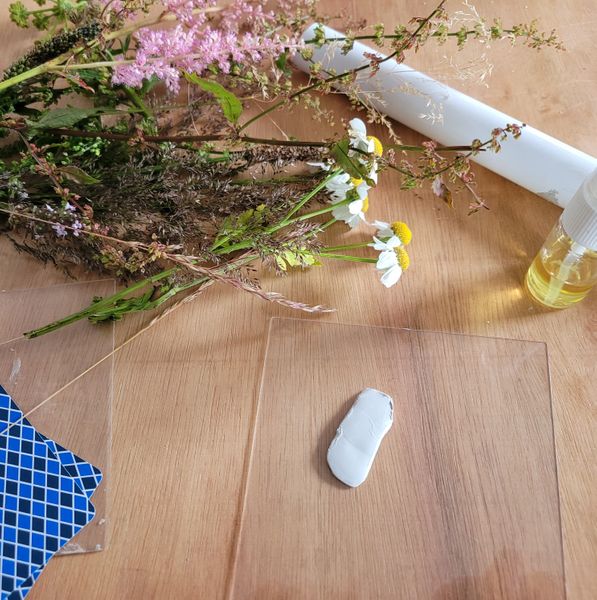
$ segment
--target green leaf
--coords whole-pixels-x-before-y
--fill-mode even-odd
[[[59,170],[62,175],[68,179],[80,184],[87,185],[91,185],[100,183],[100,180],[90,175],[78,167],[73,165],[69,165],[61,168]]]
[[[184,73],[185,78],[191,83],[197,85],[205,91],[213,95],[220,106],[226,118],[232,123],[236,123],[242,112],[242,103],[235,95],[226,89],[216,81],[204,79],[192,73]]]
[[[306,268],[310,266],[318,266],[321,264],[317,259],[312,252],[304,248],[295,249],[282,250],[282,253],[275,256],[276,263],[282,271],[286,271],[290,268],[298,268],[296,267]]]
[[[291,70],[288,66],[288,62],[289,54],[285,52],[281,54],[278,57],[275,62],[276,67],[286,75],[291,75]]]
[[[349,155],[349,139],[345,138],[331,147],[330,152],[335,159],[339,167],[340,167],[353,178],[366,180],[370,185],[374,183],[370,179],[367,166]]]
[[[71,127],[80,121],[103,112],[101,108],[72,108],[60,108],[49,111],[43,114],[39,120],[30,124],[35,129],[42,129],[65,128]]]

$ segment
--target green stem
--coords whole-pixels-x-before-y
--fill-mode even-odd
[[[182,285],[172,288],[153,301],[147,302],[139,302],[139,308],[123,307],[121,312],[116,304],[131,294],[168,277],[181,270],[181,267],[173,267],[136,283],[75,313],[34,330],[24,333],[25,338],[32,339],[56,330],[85,318],[92,320],[104,320],[112,316],[135,312],[155,309],[177,294],[206,283],[213,280],[205,276]],[[224,266],[216,271],[223,274],[231,269],[248,263],[256,259],[257,254],[243,257]]]
[[[48,69],[46,65],[49,63],[45,63],[47,64],[40,65],[0,82],[0,91],[7,89],[22,82],[42,74],[46,73]]]
[[[341,260],[352,262],[369,263],[376,263],[378,259],[372,258],[360,257],[347,255],[322,252],[318,254],[320,257]]]
[[[240,242],[221,248],[220,246],[221,244],[218,244],[218,249],[214,251],[214,254],[218,256],[224,255],[233,252],[250,248],[252,245],[252,241],[243,241],[245,242]],[[222,243],[226,242],[228,238],[223,238]]]
[[[419,152],[423,152],[428,150],[422,146],[411,145],[395,144],[390,144],[385,146],[388,149],[394,149],[399,150]],[[438,146],[434,149],[438,152],[452,152],[450,151],[459,152],[464,152],[473,150],[472,146],[468,145],[461,145],[459,146]],[[483,151],[485,149],[479,149]]]
[[[332,38],[316,39],[305,40],[305,44],[319,44],[358,40],[368,40],[391,39],[399,39],[404,36],[401,34],[383,35],[379,36],[374,34],[369,35],[365,35],[337,37]],[[474,30],[468,30],[465,32],[451,32],[445,33],[435,32],[431,33],[430,37],[441,37],[445,36],[450,37],[457,37],[463,35],[469,36],[479,33]],[[503,29],[503,33],[507,35],[516,33],[513,29]]]
[[[389,168],[409,177],[412,176],[412,173],[393,164],[389,162],[385,163]]]
[[[283,221],[287,221],[297,212],[320,191],[324,188],[327,183],[343,171],[340,169],[335,169],[327,176],[312,190],[301,198],[301,199],[289,212],[284,218]]]
[[[317,147],[326,148],[330,146],[330,142],[321,141],[301,140],[283,140],[271,138],[259,138],[251,136],[239,136],[238,140],[250,143],[272,145],[306,147]]]
[[[322,250],[326,251],[330,251],[334,252],[342,250],[348,250],[366,247],[370,246],[371,242],[367,241],[368,242],[363,242],[359,243],[343,245],[333,246],[327,247]]]
[[[150,109],[146,105],[143,101],[139,94],[132,88],[128,86],[123,86],[124,91],[135,105],[145,116],[148,120],[153,120],[154,116]]]
[[[107,298],[101,300],[78,312],[53,322],[45,326],[25,333],[24,336],[31,339],[50,332],[84,318],[113,304],[117,301],[124,298],[131,293],[138,291],[149,285],[173,275],[178,269],[178,267],[173,267],[134,284]]]
[[[279,146],[302,147],[328,147],[331,143],[318,141],[284,140],[265,138],[258,138],[250,136],[240,136],[231,138],[224,135],[192,135],[182,136],[160,135],[145,135],[143,139],[149,142],[170,142],[179,144],[193,142],[227,141]],[[61,128],[49,128],[44,131],[54,134],[67,137],[90,138],[97,138],[121,141],[127,141],[132,138],[136,134],[128,133],[117,133],[106,131],[88,131],[75,129]]]
[[[336,207],[351,203],[354,200],[350,199],[346,199],[335,203],[318,210],[309,212],[309,213],[301,215],[285,224],[286,225],[307,220],[313,217],[332,212]]]
[[[341,172],[341,169],[336,169],[325,178],[312,190],[303,196],[295,206],[280,222],[266,229],[266,234],[272,234],[282,229],[295,222],[305,220],[317,215],[329,212],[337,205],[341,203],[316,211],[308,213],[299,217],[292,219],[291,217],[320,191],[321,191],[327,182]],[[224,236],[217,240],[212,247],[212,251],[217,255],[249,248],[252,242],[248,241],[241,242],[228,246],[221,247],[229,240],[229,236]]]
[[[168,300],[178,294],[188,290],[202,284],[206,283],[211,280],[207,277],[204,277],[194,280],[187,284],[174,287],[146,306],[143,310],[152,310],[157,308],[163,304]]]
[[[349,204],[354,200],[347,197],[346,199],[332,204],[323,208],[304,214],[289,220],[281,222],[275,226],[267,230],[270,233],[274,233],[291,224],[304,221],[316,216],[318,216],[332,212],[336,208],[343,205]],[[318,229],[325,229],[338,221],[334,218],[329,221]]]

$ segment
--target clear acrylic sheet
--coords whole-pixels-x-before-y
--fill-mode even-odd
[[[114,347],[114,328],[112,323],[93,325],[83,320],[56,331],[31,340],[20,337],[22,333],[44,325],[82,309],[90,303],[94,296],[105,296],[114,293],[115,285],[111,279],[32,289],[0,292],[0,382],[35,428],[41,433],[70,450],[83,459],[100,468],[103,478],[91,500],[96,510],[95,518],[62,549],[61,553],[89,552],[104,549],[107,543],[107,490],[109,483],[112,383],[113,361],[110,355]]]
[[[315,599],[462,600],[471,599],[548,600],[565,598],[558,491],[546,346],[542,343],[290,319],[273,319],[270,328],[234,571],[230,582],[233,599]],[[379,389],[394,398],[394,424],[383,441],[367,480],[354,490],[334,479],[326,463],[326,452],[338,426],[359,392],[368,386]]]

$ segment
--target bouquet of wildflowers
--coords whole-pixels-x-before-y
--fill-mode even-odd
[[[308,305],[262,289],[252,265],[257,261],[281,274],[335,260],[371,263],[386,288],[395,285],[410,263],[406,248],[413,236],[407,225],[390,214],[387,222],[366,220],[370,197],[385,169],[401,173],[403,189],[414,189],[428,182],[438,197],[451,204],[453,190],[469,190],[473,211],[485,205],[475,189],[469,158],[480,151],[498,151],[504,137],[521,135],[518,126],[504,124],[481,139],[456,147],[441,147],[432,140],[415,147],[402,144],[386,118],[372,107],[357,87],[355,72],[329,73],[311,59],[313,47],[328,42],[323,34],[304,42],[301,34],[312,21],[327,23],[331,19],[318,13],[315,0],[282,0],[266,5],[258,0],[234,0],[223,7],[212,0],[36,0],[39,7],[31,11],[19,0],[9,6],[15,26],[38,28],[42,36],[29,52],[7,68],[0,83],[0,227],[18,248],[71,273],[77,266],[119,278],[125,287],[111,297],[94,299],[86,309],[28,334],[34,337],[85,317],[96,323],[194,298],[215,282],[230,285],[267,300],[305,311],[327,311],[325,307]],[[562,47],[553,32],[541,33],[534,22],[504,28],[499,20],[489,23],[472,9],[449,15],[442,1],[429,15],[390,27],[347,24],[341,43],[347,52],[357,37],[389,50],[387,60],[402,61],[407,51],[418,51],[430,40],[462,47],[468,40],[520,42],[528,47]],[[344,124],[344,134],[331,139],[258,138],[251,134],[252,124],[277,110],[303,104],[315,119],[331,117],[323,99],[340,80],[359,115]],[[328,227],[362,228],[362,242],[332,246],[325,244]],[[384,149],[379,139],[367,134],[367,123],[385,123],[391,143]],[[312,63],[309,82],[295,76],[292,61],[298,55]],[[382,59],[373,52],[370,57],[373,70]],[[256,99],[262,108],[260,112],[246,109]]]

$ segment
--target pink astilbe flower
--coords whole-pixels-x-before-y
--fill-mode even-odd
[[[170,30],[160,30],[142,29],[137,32],[138,45],[135,62],[118,67],[114,71],[112,79],[113,83],[127,85],[131,87],[140,87],[144,79],[148,79],[154,75],[165,82],[168,88],[173,91],[178,90],[179,70],[172,64],[176,60],[180,61],[193,52],[196,30],[192,29],[185,31],[181,24]]]
[[[254,32],[258,31],[263,32],[268,24],[274,23],[275,15],[272,11],[264,11],[263,5],[249,2],[246,0],[235,0],[222,11],[222,28],[229,31],[239,31],[243,25],[249,24]]]
[[[205,22],[206,18],[204,13],[199,12],[195,13],[195,9],[204,9],[216,5],[216,0],[167,0],[164,4],[167,11],[175,14],[180,21],[187,25],[196,27]]]
[[[144,28],[136,32],[137,48],[134,63],[127,62],[115,68],[112,79],[113,83],[139,88],[145,80],[155,76],[164,82],[169,90],[175,93],[179,92],[181,71],[202,75],[209,67],[216,67],[221,73],[229,74],[234,64],[245,66],[259,63],[267,58],[275,59],[287,48],[299,48],[299,40],[290,40],[273,32],[276,19],[276,14],[264,10],[261,4],[244,0],[236,0],[222,11],[217,25],[207,24],[204,13],[193,14],[194,9],[203,8],[213,4],[212,0],[168,0],[166,8],[177,15],[181,22],[173,29],[155,30]]]

